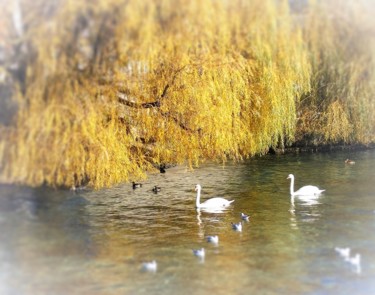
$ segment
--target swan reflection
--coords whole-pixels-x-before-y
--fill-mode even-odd
[[[221,208],[197,208],[197,212],[201,211],[205,213],[217,214],[221,214],[226,212],[228,210],[224,208],[223,209]]]
[[[300,222],[314,222],[320,218],[321,214],[319,209],[317,205],[322,204],[315,198],[310,198],[298,197],[298,202],[296,202],[296,198],[293,196],[291,196],[290,205],[289,211],[291,215],[290,220],[290,226],[294,229],[298,229],[297,217]]]
[[[221,209],[215,208],[196,208],[197,216],[196,214],[198,228],[199,228],[198,232],[198,236],[201,238],[205,237],[204,236],[204,229],[202,219],[201,217],[202,213],[215,214],[222,214],[229,210],[226,209],[228,208],[219,208]],[[209,219],[212,221],[216,221],[218,220],[214,218],[216,217],[210,217]]]

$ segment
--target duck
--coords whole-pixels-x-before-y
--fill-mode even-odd
[[[200,203],[200,199],[201,189],[202,189],[200,184],[197,184],[195,187],[195,191],[197,191],[196,202],[196,208],[215,208],[220,209],[228,207],[234,200],[229,201],[223,198],[219,197],[217,197],[209,199],[202,203]]]
[[[160,165],[159,169],[160,173],[164,174],[165,172],[166,174],[166,166],[167,165],[163,164],[161,165]]]
[[[158,186],[154,186],[152,190],[154,193],[157,193],[161,191],[161,188]]]
[[[232,223],[232,229],[235,231],[242,232],[242,223],[240,222],[238,223]]]
[[[204,258],[205,256],[205,249],[203,248],[200,249],[192,250],[194,255],[200,258]]]
[[[293,174],[289,174],[287,178],[287,179],[291,179],[290,188],[290,192],[291,196],[297,196],[312,197],[316,197],[320,195],[321,193],[325,191],[324,189],[322,190],[315,186],[309,185],[301,187],[300,189],[294,192],[294,176]]]
[[[347,164],[351,164],[351,165],[355,164],[355,161],[348,159],[346,159],[345,162]]]
[[[215,236],[207,236],[206,238],[207,242],[215,244],[218,244],[219,242],[219,238],[216,234]]]
[[[348,259],[350,257],[350,253],[351,249],[347,247],[348,248],[345,248],[335,247],[335,251],[341,256],[345,259]]]
[[[154,260],[150,262],[144,262],[142,265],[142,270],[145,271],[152,272],[156,272],[157,270],[157,262]]]
[[[241,217],[241,219],[245,221],[249,221],[250,216],[246,214],[242,213],[240,213]]]
[[[135,183],[133,180],[132,185],[133,189],[139,188],[142,187],[142,183]]]

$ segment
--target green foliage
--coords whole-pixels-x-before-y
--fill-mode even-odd
[[[205,1],[169,0],[148,1],[118,0],[104,1],[62,0],[53,2],[38,0],[31,4],[25,0],[23,10],[27,30],[18,42],[26,46],[24,71],[27,79],[14,80],[19,107],[14,126],[1,128],[4,135],[0,140],[1,180],[38,185],[43,184],[69,186],[85,183],[98,188],[133,179],[145,177],[145,173],[161,163],[184,163],[194,166],[207,159],[223,161],[230,159],[236,160],[267,152],[270,147],[293,143],[296,132],[299,137],[309,133],[328,142],[347,141],[374,141],[373,109],[373,70],[365,67],[373,56],[360,45],[341,46],[345,38],[336,37],[336,32],[343,29],[341,23],[331,21],[318,5],[312,6],[301,24],[297,15],[289,11],[288,1],[264,0]],[[318,15],[330,29],[322,29],[320,23],[314,20]],[[353,41],[364,41],[353,32]]]

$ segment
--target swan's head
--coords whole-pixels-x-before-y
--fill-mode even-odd
[[[289,174],[287,178],[288,179],[293,179],[294,177],[294,175],[293,174]]]
[[[198,183],[195,187],[195,191],[200,191],[201,189],[200,183],[199,185]]]

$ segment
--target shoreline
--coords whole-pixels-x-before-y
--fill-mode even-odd
[[[301,153],[316,153],[325,152],[348,151],[357,151],[370,150],[375,149],[375,143],[368,144],[335,144],[313,145],[306,145],[296,144],[288,147],[282,148],[270,148],[268,154],[276,154],[280,155],[284,154]]]

